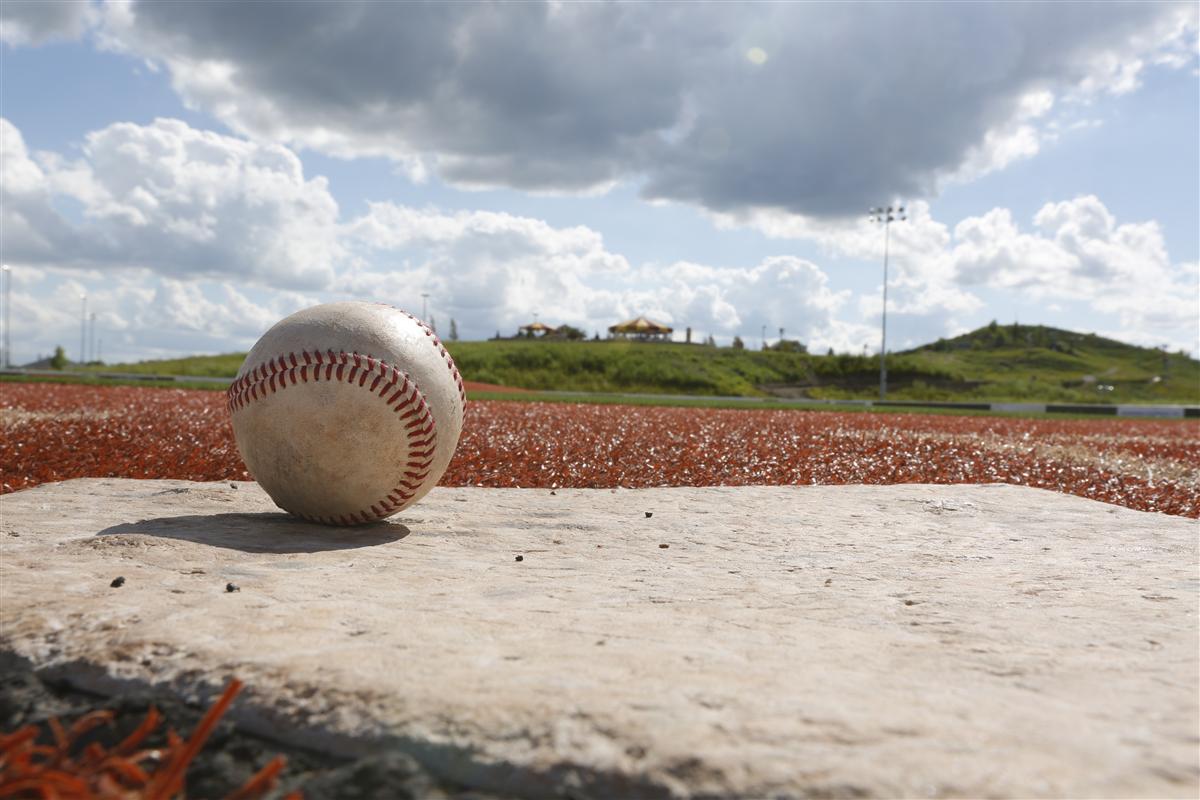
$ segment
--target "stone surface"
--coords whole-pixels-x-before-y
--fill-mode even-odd
[[[521,796],[990,796],[1196,797],[1198,788],[1197,523],[1020,487],[927,485],[616,490],[439,489],[392,521],[350,530],[326,529],[280,515],[255,485],[83,479],[39,487],[0,499],[1,659],[107,694],[146,684],[208,701],[234,673],[249,685],[232,715],[251,731],[341,754],[403,749],[438,774],[469,785]]]

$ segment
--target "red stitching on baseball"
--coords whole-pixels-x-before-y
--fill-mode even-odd
[[[357,353],[335,353],[331,350],[324,356],[318,351],[285,354],[262,363],[234,381],[227,391],[227,405],[231,414],[268,395],[310,380],[310,365],[316,362],[311,371],[311,381],[322,380],[320,365],[326,365],[324,380],[336,380],[365,388],[366,380],[372,373],[377,375],[367,390],[383,399],[402,419],[416,418],[403,426],[409,449],[409,460],[405,462],[403,476],[385,498],[360,511],[334,516],[297,515],[318,523],[347,525],[367,522],[385,517],[406,507],[431,471],[436,442],[435,421],[423,395],[407,374],[381,360],[366,355],[366,366],[362,367],[364,357]]]
[[[465,409],[465,387],[461,376],[452,358],[434,331],[424,321],[405,311],[397,309],[407,317],[415,322],[422,328],[426,335],[432,338],[449,369],[458,389],[460,399]]]

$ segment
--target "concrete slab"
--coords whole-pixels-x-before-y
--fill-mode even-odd
[[[350,754],[400,747],[448,779],[500,792],[535,797],[779,796],[784,797],[945,796],[1196,797],[1198,786],[1197,523],[1030,489],[1006,486],[880,486],[609,490],[440,489],[392,522],[348,531],[321,528],[280,515],[255,485],[79,479],[9,495],[1,500],[0,649],[6,659],[105,693],[145,683],[207,700],[234,673],[249,684],[233,715],[249,728],[284,741]]]

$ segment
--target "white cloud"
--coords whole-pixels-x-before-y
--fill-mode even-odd
[[[71,40],[80,38],[96,20],[95,8],[86,0],[5,0],[0,5],[0,41],[13,45],[37,45],[56,40]]]
[[[433,173],[461,187],[506,186],[535,191],[597,192],[624,180],[639,180],[646,198],[687,202],[718,212],[740,214],[772,209],[818,217],[850,215],[885,196],[927,197],[948,179],[969,180],[1035,154],[1056,134],[1055,106],[1134,90],[1148,67],[1184,68],[1194,63],[1198,12],[1194,3],[884,4],[873,6],[815,4],[703,5],[683,12],[660,4],[397,4],[362,2],[267,4],[117,2],[106,3],[100,42],[164,67],[185,103],[213,114],[240,134],[344,157],[383,156],[415,181]]]
[[[178,120],[160,119],[146,126],[120,122],[87,135],[81,158],[72,162],[54,153],[29,154],[19,131],[6,120],[0,120],[0,147],[3,151],[3,210],[6,257],[17,262],[111,269],[143,268],[170,275],[233,276],[278,287],[315,287],[328,283],[342,254],[336,241],[338,209],[323,178],[306,180],[298,157],[284,146],[259,144],[192,128]],[[61,211],[64,203],[79,205],[79,220]]]
[[[1097,197],[1086,196],[1045,205],[1034,217],[1032,230],[1022,231],[1009,209],[1001,208],[961,220],[952,230],[931,216],[928,204],[920,200],[907,207],[908,220],[890,226],[889,314],[907,315],[906,328],[932,337],[962,326],[959,321],[984,308],[982,294],[997,289],[1017,294],[1053,314],[1056,299],[1081,301],[1099,317],[1114,316],[1126,332],[1117,338],[1149,344],[1171,341],[1173,346],[1195,351],[1200,333],[1200,277],[1195,263],[1172,263],[1160,227],[1156,222],[1119,223]],[[749,226],[775,238],[816,242],[830,257],[882,262],[883,236],[878,226],[863,219],[831,221],[767,211],[711,216],[719,227]],[[878,321],[882,304],[881,287],[858,298],[856,307],[864,320]],[[1038,317],[1036,306],[1029,315]]]
[[[29,154],[17,128],[0,119],[4,163],[6,257],[14,262],[22,289],[38,274],[44,284],[32,293],[70,301],[20,305],[15,318],[21,339],[45,348],[72,339],[78,294],[85,291],[101,328],[110,332],[110,354],[121,343],[145,342],[148,353],[243,348],[280,316],[307,303],[344,297],[372,298],[418,309],[422,292],[431,294],[432,311],[446,324],[454,316],[464,336],[511,333],[538,313],[545,320],[601,332],[618,319],[646,313],[702,335],[753,337],[765,324],[772,339],[780,326],[815,346],[858,347],[863,332],[836,317],[850,296],[831,290],[827,276],[813,263],[789,257],[770,258],[754,266],[721,268],[691,263],[631,266],[624,257],[607,249],[599,232],[583,226],[557,228],[539,219],[486,211],[449,212],[377,202],[356,218],[342,220],[322,178],[305,178],[298,158],[289,150],[193,129],[177,120],[159,120],[148,126],[119,123],[88,135],[80,159],[45,152]],[[59,211],[64,200],[79,206],[75,214]],[[305,296],[282,291],[289,287],[312,289]]]
[[[1200,337],[1200,270],[1196,263],[1171,263],[1160,226],[1155,222],[1120,224],[1096,196],[1083,196],[1068,201],[1046,204],[1034,217],[1035,232],[1021,232],[1008,211],[1000,208],[957,224],[954,234],[955,244],[949,255],[956,279],[962,284],[1019,290],[1031,299],[1047,302],[1057,298],[1083,300],[1099,313],[1118,316],[1125,340],[1154,344],[1166,338],[1192,350]]]
[[[77,294],[85,290],[100,325],[114,337],[107,352],[148,355],[242,349],[278,318],[307,304],[350,297],[381,300],[418,310],[424,292],[444,329],[453,316],[465,338],[511,332],[534,317],[602,333],[614,321],[641,313],[718,340],[775,338],[781,326],[813,349],[858,350],[877,341],[880,286],[857,296],[834,289],[823,266],[787,254],[723,268],[685,261],[635,265],[607,248],[600,233],[585,226],[555,227],[539,219],[486,211],[447,212],[376,201],[360,216],[343,220],[323,178],[307,178],[295,153],[162,120],[146,126],[119,123],[89,135],[78,159],[28,150],[17,128],[0,119],[5,258],[16,267],[15,327],[19,340],[44,346],[75,340]],[[1059,299],[1087,303],[1098,315],[1097,330],[1118,321],[1131,340],[1193,347],[1197,337],[1197,264],[1172,264],[1157,223],[1119,223],[1098,198],[1088,196],[1044,206],[1024,231],[1006,208],[963,220],[952,229],[934,218],[924,200],[907,207],[908,220],[890,228],[889,308],[913,345],[958,330],[982,308],[983,291],[1007,290],[1049,307]],[[720,226],[752,225],[777,238],[815,241],[832,259],[879,264],[884,232],[863,219],[830,221],[766,211],[712,216]]]

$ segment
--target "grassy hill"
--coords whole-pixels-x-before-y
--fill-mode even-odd
[[[989,397],[1011,399],[1085,400],[1091,402],[1176,402],[1200,403],[1200,362],[1181,353],[1166,353],[1157,349],[1136,346],[1092,334],[1034,325],[998,325],[995,323],[951,339],[945,339],[899,354],[921,370],[950,372],[979,385],[977,391]]]
[[[878,393],[878,358],[852,355],[815,355],[794,352],[760,351],[669,343],[506,340],[446,343],[466,379],[531,389],[700,395],[778,396],[792,398],[875,398]],[[1185,356],[1139,347],[1096,336],[1038,326],[992,326],[888,357],[890,398],[913,400],[965,400],[969,399],[1083,402],[1200,402],[1200,362]],[[106,367],[110,371],[232,377],[245,354],[230,354]]]

